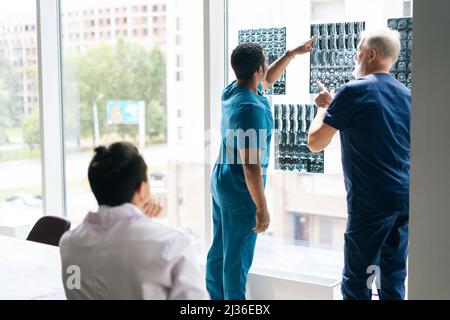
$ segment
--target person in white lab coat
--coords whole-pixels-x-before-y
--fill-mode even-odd
[[[204,279],[200,271],[189,237],[181,231],[164,225],[154,219],[161,211],[161,206],[152,200],[147,175],[147,167],[137,148],[130,144],[120,142],[107,147],[98,147],[89,167],[88,173],[90,185],[99,205],[99,212],[90,212],[82,224],[75,229],[64,234],[59,244],[62,264],[62,270],[65,292],[68,299],[119,299],[196,300],[209,299]]]

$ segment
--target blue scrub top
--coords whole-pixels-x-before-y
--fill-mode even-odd
[[[221,102],[222,108],[221,133],[221,151],[213,171],[211,182],[211,189],[214,197],[220,205],[231,208],[246,204],[254,209],[255,205],[248,190],[244,176],[242,164],[238,155],[240,149],[258,148],[261,150],[260,157],[261,165],[263,172],[264,186],[266,182],[266,173],[269,163],[271,138],[273,125],[273,117],[270,105],[267,99],[263,94],[261,85],[258,86],[258,95],[234,81],[224,89]]]
[[[347,195],[348,210],[349,214],[383,213],[406,209],[409,203],[410,140],[410,123],[411,91],[389,74],[372,74],[349,83],[341,88],[330,106],[323,122],[340,131],[342,152],[342,159]]]

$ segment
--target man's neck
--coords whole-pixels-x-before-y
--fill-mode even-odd
[[[248,89],[256,94],[258,94],[258,84],[253,81],[246,82],[241,80],[237,80],[237,81],[239,85]]]
[[[378,70],[374,70],[369,74],[389,74],[390,72],[389,70],[385,69],[376,69]]]
[[[368,70],[367,75],[372,74],[381,74],[386,73],[384,74],[389,74],[391,69],[391,66],[386,64],[378,64],[376,65],[375,65],[371,68]]]

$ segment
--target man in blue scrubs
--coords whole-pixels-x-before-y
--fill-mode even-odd
[[[327,147],[337,130],[341,131],[342,159],[347,195],[348,219],[344,248],[345,266],[343,271],[342,292],[344,299],[371,299],[371,287],[375,274],[379,296],[381,300],[404,299],[408,240],[409,199],[410,137],[410,120],[411,94],[409,90],[392,76],[389,71],[398,58],[400,50],[400,38],[398,32],[389,30],[377,30],[363,33],[355,58],[356,66],[354,74],[357,79],[340,88],[334,98],[320,82],[321,91],[316,100],[319,111],[311,126],[309,136],[309,146],[312,152],[318,152]]]
[[[232,52],[231,65],[238,79],[225,88],[222,95],[221,151],[213,171],[211,183],[213,210],[213,242],[207,257],[206,276],[207,288],[213,300],[245,300],[247,274],[252,263],[257,233],[265,232],[269,226],[270,218],[264,193],[269,156],[273,118],[271,108],[267,99],[262,92],[276,82],[295,56],[310,52],[315,38],[292,50],[287,52],[269,67],[262,47],[254,42],[240,45]]]

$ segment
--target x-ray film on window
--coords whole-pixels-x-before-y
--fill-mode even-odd
[[[267,56],[269,65],[270,65],[282,56],[283,56],[286,50],[286,28],[268,28],[264,29],[257,29],[239,30],[239,44],[250,42],[259,43],[263,48]],[[265,93],[268,95],[286,95],[286,72],[284,72],[281,77],[272,87],[267,89]]]
[[[317,106],[309,104],[278,104],[274,106],[275,120],[275,169],[290,171],[313,173],[324,173],[324,152],[314,154],[309,149],[307,143],[308,132],[311,124],[317,112]]]
[[[321,81],[330,91],[339,87],[353,79],[354,59],[361,34],[365,28],[365,22],[344,22],[340,23],[318,24],[311,25],[311,36],[316,36],[316,41],[314,45],[314,49],[311,54],[310,67],[310,93],[315,94],[319,92],[317,81]]]
[[[396,63],[391,70],[391,74],[398,80],[410,89],[412,88],[412,50],[413,32],[412,28],[413,18],[399,18],[397,19],[389,19],[387,24],[390,29],[399,31],[401,39],[401,48],[400,55]]]

